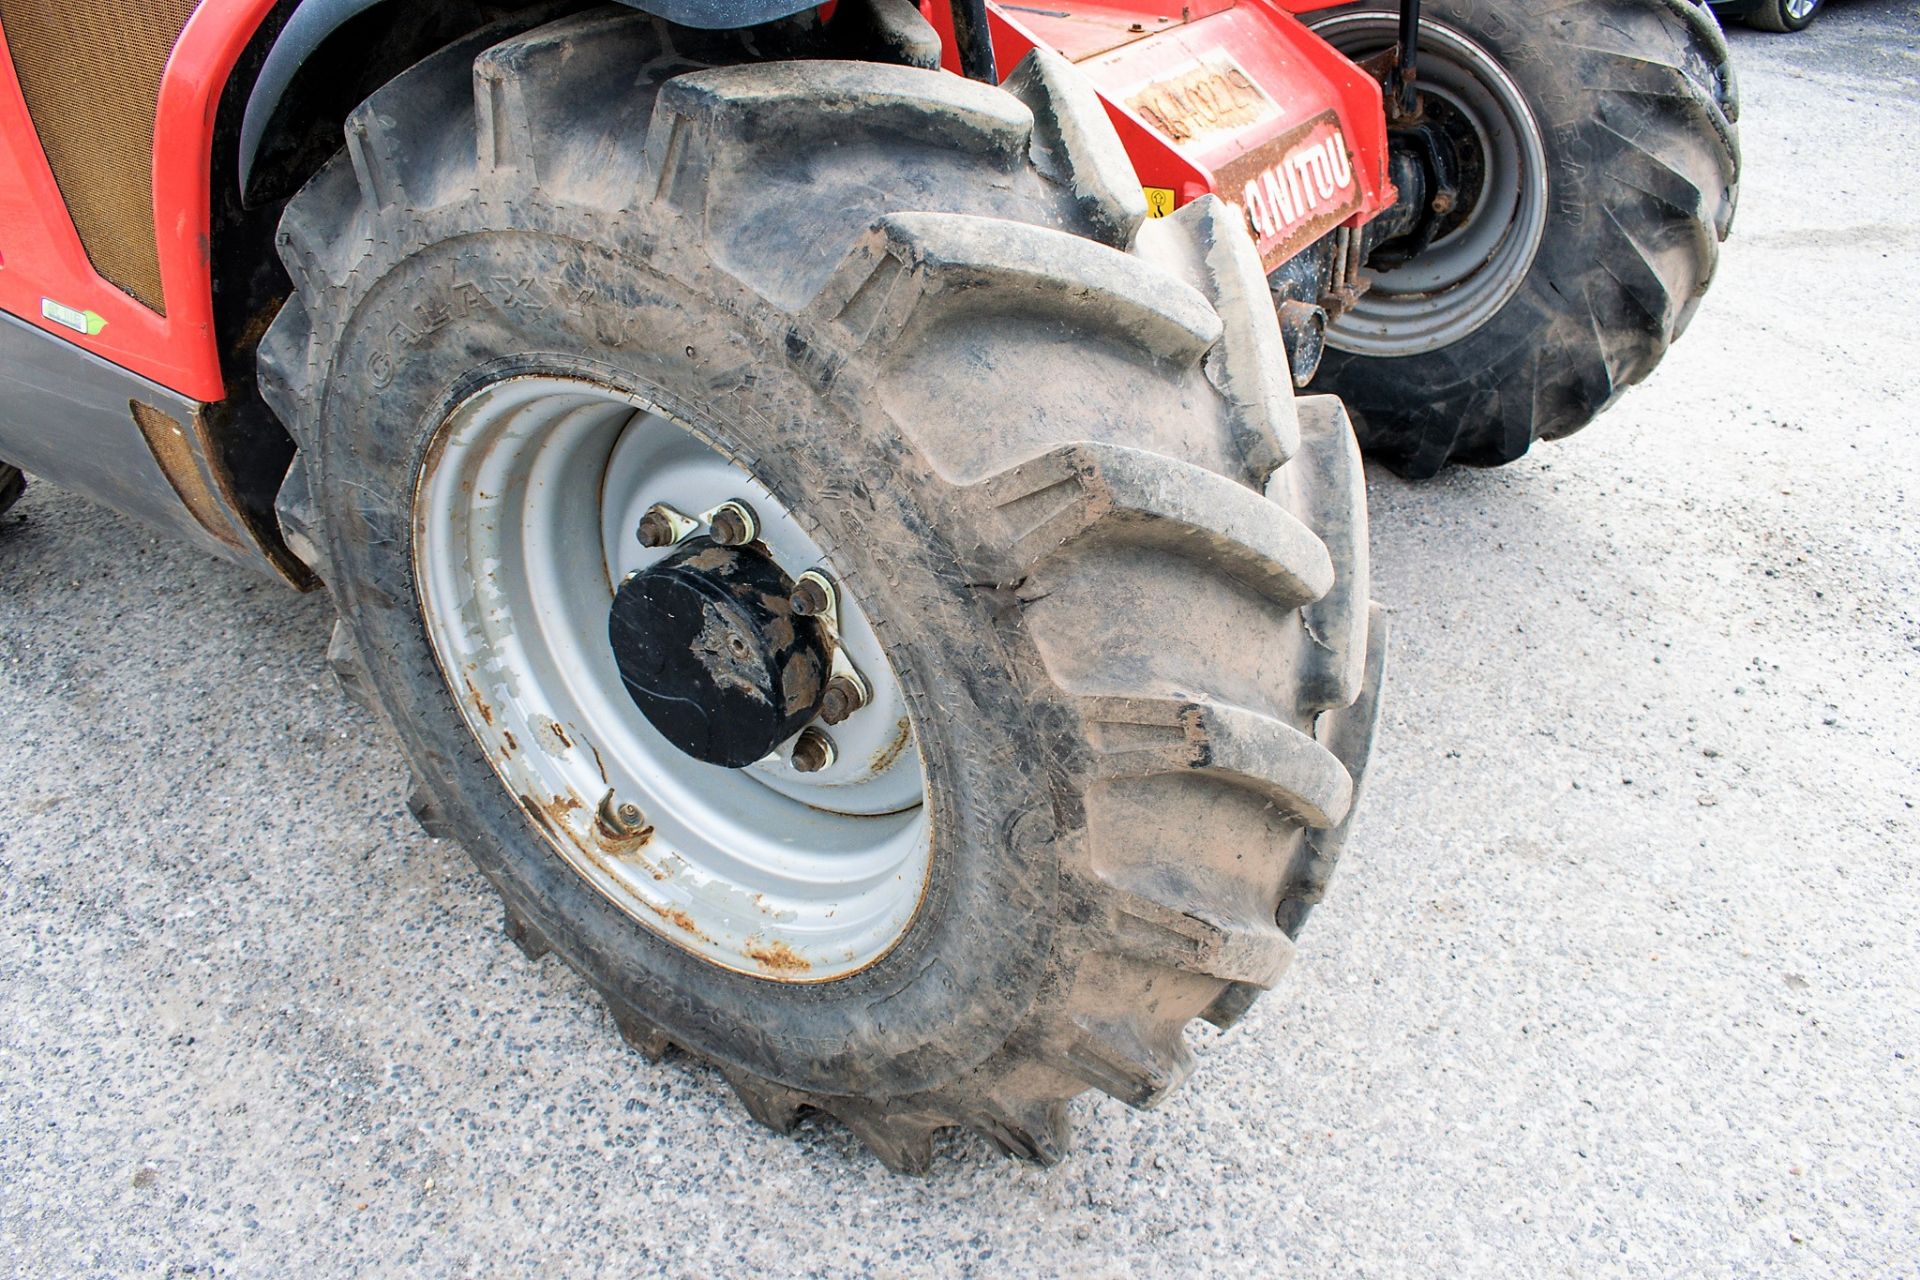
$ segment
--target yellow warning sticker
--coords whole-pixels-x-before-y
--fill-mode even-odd
[[[1143,187],[1147,203],[1148,216],[1152,218],[1166,217],[1174,211],[1175,192],[1170,189],[1151,187]]]

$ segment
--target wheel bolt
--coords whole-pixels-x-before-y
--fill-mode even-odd
[[[843,675],[833,677],[827,685],[821,705],[820,718],[829,725],[839,725],[865,704],[864,692],[854,680]]]
[[[810,617],[826,614],[832,607],[833,601],[829,586],[819,577],[810,575],[801,577],[790,598],[790,605],[793,612],[801,616]]]
[[[631,801],[623,802],[617,801],[614,793],[610,789],[597,806],[595,814],[596,822],[602,835],[612,840],[627,840],[641,834],[645,828],[645,816],[641,807]]]
[[[752,509],[745,504],[736,500],[723,504],[710,515],[710,527],[714,541],[727,546],[744,546],[755,540],[759,532],[759,523]]]
[[[659,548],[672,545],[678,541],[673,520],[657,505],[645,513],[639,523],[637,534],[639,541],[648,548]]]
[[[830,767],[838,755],[832,739],[818,728],[808,727],[802,731],[795,743],[790,759],[793,769],[805,773],[816,772]]]

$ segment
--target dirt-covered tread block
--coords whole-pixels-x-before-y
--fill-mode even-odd
[[[634,116],[639,105],[624,102],[635,79],[628,55],[634,29],[653,20],[625,6],[602,6],[542,24],[488,46],[481,36],[477,56],[472,56],[471,103],[478,170],[486,174],[491,191],[531,199],[566,166],[573,151],[607,181],[609,193],[619,192],[614,206],[630,201],[639,191],[638,174],[621,166],[606,170],[603,160],[619,148],[612,135],[636,126],[644,131],[645,120]],[[579,102],[605,103],[606,109],[583,115]],[[458,117],[467,109],[449,100],[448,114]]]
[[[1620,240],[1632,250],[1608,261],[1607,272],[1628,301],[1641,312],[1647,323],[1656,328],[1664,335],[1670,333],[1672,324],[1678,320],[1680,308],[1690,295],[1677,297],[1652,265],[1662,250],[1648,241],[1646,231],[1636,229],[1607,210],[1605,216]],[[1662,350],[1671,338],[1663,337],[1661,342]]]
[[[23,496],[26,486],[24,474],[17,468],[5,463],[0,463],[0,515],[4,515]]]
[[[406,806],[422,832],[432,839],[459,839],[462,833],[450,820],[432,791],[416,777],[410,781],[406,797]]]
[[[476,149],[479,165],[499,180],[523,170],[530,183],[537,181],[537,163],[531,117],[523,81],[525,54],[512,44],[495,47],[474,63],[474,88],[477,129]]]
[[[1667,61],[1641,58],[1632,47],[1597,43],[1576,50],[1606,58],[1606,72],[1590,82],[1591,86],[1616,99],[1636,99],[1649,110],[1693,121],[1708,130],[1718,144],[1714,156],[1724,181],[1730,184],[1737,179],[1741,158],[1739,139],[1731,117],[1726,113],[1714,86],[1704,85],[1691,75],[1683,60]]]
[[[1366,624],[1371,588],[1364,466],[1344,407],[1336,396],[1319,395],[1300,398],[1298,408],[1302,447],[1295,474],[1286,480],[1300,487],[1310,524],[1321,536],[1333,561],[1344,569],[1329,590],[1307,606],[1303,613],[1309,646],[1300,691],[1300,709],[1314,713],[1347,706],[1360,694],[1366,653]]]
[[[349,116],[345,129],[349,158],[366,207],[377,219],[396,209],[420,209],[470,197],[473,188],[466,180],[482,142],[505,144],[505,137],[486,137],[487,118],[475,86],[491,50],[514,47],[513,32],[530,24],[543,10],[537,7],[466,36],[435,53],[414,69],[417,73],[381,88]],[[517,87],[486,102],[487,106],[519,102]]]
[[[814,315],[836,319],[854,338],[890,345],[907,325],[926,326],[959,309],[1056,315],[1116,335],[1147,353],[1179,361],[1199,361],[1220,337],[1221,321],[1199,293],[1175,276],[1084,238],[1050,229],[959,213],[900,213],[884,216],[850,252],[809,309]]]
[[[371,715],[378,717],[382,714],[357,643],[351,629],[343,619],[337,619],[332,629],[326,651],[326,660],[342,691],[355,703]]]
[[[1232,407],[1233,427],[1249,460],[1250,481],[1260,486],[1300,450],[1300,430],[1295,411],[1294,380],[1258,251],[1244,231],[1243,216],[1232,206],[1210,195],[1186,205],[1171,217],[1168,229],[1183,228],[1203,247],[1207,297],[1222,319],[1222,336],[1207,356],[1206,373]]]
[[[314,506],[310,483],[303,455],[297,451],[276,496],[275,515],[284,541],[297,558],[324,581],[327,575],[317,512]]]
[[[309,361],[311,326],[306,306],[297,294],[285,301],[260,342],[257,353],[257,385],[268,406],[291,428],[303,420],[313,392]]]
[[[1322,716],[1316,731],[1319,741],[1342,763],[1353,779],[1355,803],[1360,795],[1379,718],[1388,651],[1389,624],[1384,609],[1371,605],[1364,682],[1358,699],[1350,706]],[[1328,828],[1306,832],[1302,844],[1303,864],[1279,910],[1275,920],[1289,936],[1296,936],[1310,908],[1321,900],[1346,846],[1353,815],[1352,811]]]
[[[1603,125],[1605,132],[1613,137],[1623,155],[1616,176],[1622,184],[1651,198],[1675,217],[1676,227],[1696,237],[1724,238],[1725,228],[1719,224],[1731,211],[1730,204],[1703,190],[1672,158],[1634,149],[1634,139],[1609,125]]]
[[[761,149],[828,141],[843,146],[863,140],[913,143],[967,153],[1009,170],[1022,160],[1033,128],[1032,113],[1005,93],[959,76],[942,76],[940,85],[928,85],[920,69],[859,62],[810,61],[742,65],[680,75],[662,86],[645,148],[660,196],[690,210],[702,206],[704,186],[724,180],[722,165],[750,163]]]
[[[524,913],[512,905],[503,903],[503,932],[528,961],[538,961],[550,953],[551,947],[542,933],[528,919]]]
[[[1035,48],[1018,63],[1001,87],[1031,108],[1034,116],[1033,157],[1037,169],[1068,186],[1081,206],[1094,238],[1115,248],[1128,248],[1148,213],[1144,193],[1112,122],[1091,83],[1066,59],[1052,50]]]
[[[1131,1019],[1082,1019],[1066,1051],[1067,1062],[1088,1084],[1131,1106],[1148,1110],[1158,1105],[1191,1076],[1197,1063],[1178,1031],[1144,1032],[1141,1022]]]
[[[953,1122],[945,1116],[930,1116],[909,1111],[893,1110],[853,1099],[835,1099],[825,1103],[825,1109],[854,1133],[863,1145],[895,1173],[917,1176],[926,1174],[932,1167],[935,1137],[942,1128],[951,1127]]]
[[[1334,586],[1335,573],[1325,545],[1307,526],[1264,496],[1217,472],[1148,451],[1083,440],[994,475],[974,486],[1000,515],[1004,532],[998,573],[1007,583],[1025,577],[1052,557],[1083,542],[1112,540],[1169,550],[1224,573],[1285,608],[1293,608],[1321,598]]]
[[[1737,75],[1720,21],[1707,5],[1691,0],[1660,0],[1667,10],[1686,24],[1693,38],[1706,53],[1705,60],[1714,78],[1714,102],[1730,124],[1737,124],[1740,114]]]
[[[1109,887],[1108,902],[1119,918],[1117,934],[1124,954],[1192,974],[1246,984],[1260,990],[1270,989],[1288,968],[1294,952],[1293,941],[1270,919],[1235,919],[1222,909],[1190,905],[1202,898],[1170,893],[1158,886]]]
[[[1346,814],[1352,791],[1351,778],[1339,760],[1310,736],[1286,722],[1238,706],[1193,700],[1118,696],[1080,698],[1080,712],[1089,725],[1095,776],[1106,778],[1201,776],[1256,791],[1309,827],[1330,827]]]
[[[1058,1099],[1036,1099],[1012,1105],[989,1105],[976,1110],[966,1117],[968,1123],[997,1146],[1006,1155],[1045,1167],[1057,1166],[1064,1158],[1071,1142],[1071,1130],[1066,1102]]]
[[[380,115],[373,103],[363,103],[348,116],[345,126],[348,153],[364,202],[376,211],[407,202],[408,195],[404,182],[404,158],[389,129],[389,122]]]
[[[743,1107],[753,1120],[776,1133],[786,1135],[793,1133],[807,1109],[817,1107],[816,1100],[805,1094],[784,1088],[744,1072],[722,1067],[722,1071]]]
[[[357,260],[372,246],[373,214],[363,206],[361,187],[352,165],[338,161],[315,174],[283,213],[275,231],[275,249],[310,318],[330,311],[325,294],[343,282]]]
[[[671,1037],[657,1025],[648,1019],[625,997],[602,986],[599,990],[610,1017],[623,1040],[650,1063],[658,1063],[664,1060],[670,1050],[676,1047]]]

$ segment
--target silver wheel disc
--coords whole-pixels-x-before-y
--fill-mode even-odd
[[[656,406],[576,378],[522,377],[490,384],[454,409],[429,445],[415,500],[415,572],[430,640],[461,711],[503,783],[569,864],[606,897],[663,937],[726,968],[786,981],[820,981],[846,976],[880,959],[904,934],[917,909],[931,861],[924,777],[905,696],[868,619],[816,536],[748,472],[705,438]],[[606,632],[615,583],[670,553],[642,545],[634,531],[655,502],[689,514],[710,511],[729,500],[744,500],[760,519],[760,543],[790,577],[816,569],[840,582],[840,648],[871,688],[870,701],[830,730],[836,757],[826,769],[801,773],[790,762],[791,741],[745,770],[718,767],[686,756],[654,728],[626,692]]]
[[[1441,101],[1470,125],[1485,167],[1478,198],[1467,215],[1410,262],[1390,270],[1375,270],[1372,288],[1327,327],[1327,342],[1336,349],[1367,356],[1407,356],[1435,350],[1463,339],[1491,319],[1517,293],[1532,266],[1545,232],[1548,204],[1546,155],[1540,128],[1519,87],[1491,54],[1467,37],[1442,25],[1421,23],[1417,88],[1424,97]],[[1338,15],[1313,25],[1314,31],[1349,57],[1362,57],[1392,47],[1397,40],[1397,16],[1383,12]]]

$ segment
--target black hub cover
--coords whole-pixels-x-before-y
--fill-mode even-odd
[[[679,749],[698,760],[734,769],[754,763],[805,726],[819,711],[830,663],[824,635],[818,621],[793,614],[789,601],[794,585],[777,564],[754,546],[728,548],[701,537],[621,584],[613,600],[608,636],[627,691],[652,725]]]

